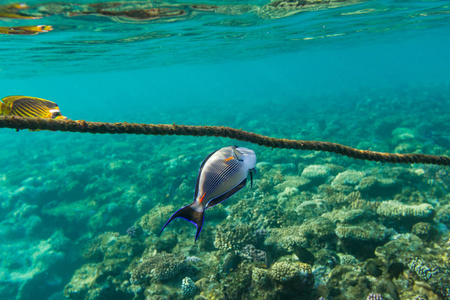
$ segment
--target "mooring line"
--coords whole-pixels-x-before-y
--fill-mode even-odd
[[[264,147],[290,149],[322,151],[334,153],[345,156],[351,157],[356,159],[392,163],[407,163],[411,164],[416,163],[442,165],[450,165],[450,157],[424,154],[407,154],[387,153],[365,150],[361,150],[335,143],[318,141],[309,141],[275,138],[228,127],[218,126],[198,126],[171,124],[173,125],[159,124],[119,123],[91,122],[80,120],[76,121],[72,120],[60,120],[44,118],[26,118],[14,116],[0,116],[0,128],[10,128],[20,130],[24,129],[87,133],[100,134],[130,134],[153,135],[207,136],[222,137],[253,143]]]

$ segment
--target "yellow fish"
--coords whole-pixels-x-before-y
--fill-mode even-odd
[[[26,35],[35,35],[40,33],[52,31],[53,27],[50,25],[35,25],[33,26],[24,26],[8,27],[4,27],[0,26],[0,34],[7,34]]]
[[[22,96],[9,96],[0,100],[0,115],[13,115],[23,117],[36,117],[41,118],[64,119],[68,118],[62,115],[58,106],[56,103],[43,99],[34,97]]]

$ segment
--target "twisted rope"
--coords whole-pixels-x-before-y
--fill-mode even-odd
[[[88,133],[111,134],[132,134],[157,135],[211,136],[222,137],[253,143],[262,146],[273,148],[308,150],[331,152],[341,155],[363,160],[394,163],[416,163],[442,165],[450,165],[450,157],[421,154],[403,154],[385,153],[366,150],[360,150],[339,144],[329,142],[313,141],[294,140],[274,138],[232,128],[219,126],[193,126],[172,124],[172,125],[155,124],[121,123],[87,122],[88,121],[61,120],[38,118],[23,118],[15,116],[0,116],[0,128],[11,128],[19,130],[24,129]]]

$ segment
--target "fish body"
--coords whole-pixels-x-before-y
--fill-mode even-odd
[[[59,108],[57,104],[51,101],[39,98],[34,97],[22,96],[9,96],[0,100],[0,114],[7,115],[13,115],[23,117],[37,117],[41,118],[64,119],[68,118],[62,115]]]
[[[53,30],[53,27],[50,25],[34,25],[32,26],[25,26],[5,27],[0,27],[0,34],[23,35],[36,35],[36,34],[48,32]]]
[[[228,146],[215,151],[205,158],[200,168],[197,179],[194,196],[194,202],[175,212],[162,228],[161,233],[168,224],[176,218],[182,218],[196,225],[197,229],[195,240],[197,240],[202,229],[204,218],[204,211],[218,204],[227,199],[244,187],[246,183],[248,175],[252,176],[255,169],[256,161],[256,156],[253,150],[241,147],[233,146]]]

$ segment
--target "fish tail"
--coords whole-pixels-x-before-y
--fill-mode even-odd
[[[182,208],[173,214],[171,217],[165,224],[161,230],[160,233],[161,234],[166,226],[172,221],[177,218],[182,218],[188,221],[193,224],[197,227],[197,233],[196,231],[195,241],[197,240],[202,229],[204,218],[204,210],[199,211],[195,210],[192,206],[196,203],[193,203],[189,205]]]

